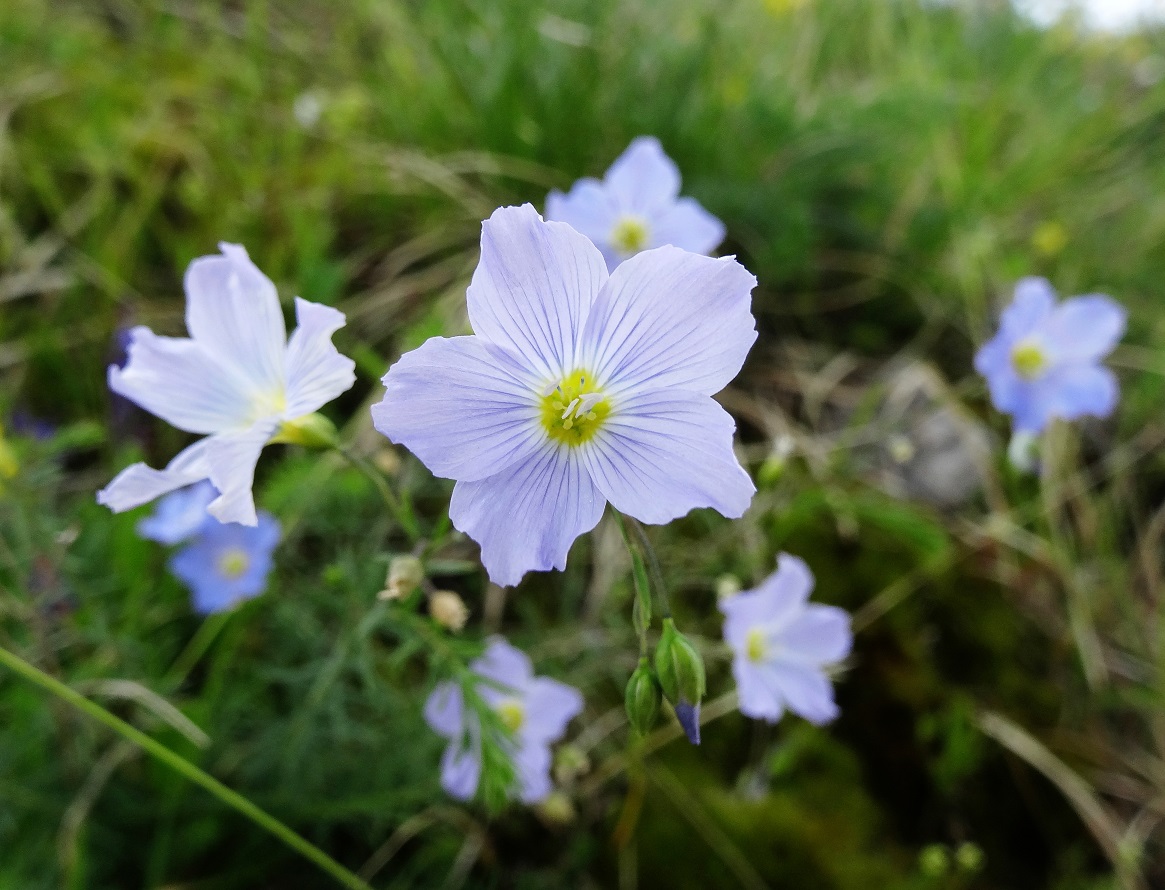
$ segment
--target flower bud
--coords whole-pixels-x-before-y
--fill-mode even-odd
[[[309,448],[326,449],[337,447],[339,443],[339,437],[335,426],[329,419],[318,413],[314,413],[292,420],[284,421],[271,442],[293,444]]]
[[[440,590],[430,594],[428,606],[431,617],[439,624],[453,632],[458,632],[464,627],[469,615],[469,610],[459,595],[452,591]]]
[[[625,707],[630,722],[635,731],[641,735],[647,734],[653,726],[658,716],[662,698],[662,690],[659,682],[646,657],[641,657],[638,666],[629,679],[625,693]]]
[[[577,817],[577,813],[573,803],[569,796],[560,791],[553,791],[538,804],[536,810],[538,816],[547,824],[552,827],[565,827],[574,822]]]
[[[694,744],[699,744],[699,707],[706,688],[705,670],[702,658],[688,639],[676,629],[672,619],[668,618],[663,620],[663,630],[655,655],[655,668],[663,693],[673,705],[677,716],[689,740]]]
[[[947,874],[950,866],[950,856],[946,847],[941,844],[929,844],[921,850],[919,857],[919,869],[923,875],[929,878],[938,878]]]
[[[973,874],[978,872],[983,868],[985,857],[982,847],[972,842],[963,842],[955,851],[955,863],[961,871]]]
[[[567,785],[579,777],[588,773],[591,767],[590,759],[583,750],[572,744],[567,744],[559,747],[554,756],[553,769],[555,781],[560,785]]]
[[[386,580],[386,588],[380,592],[379,598],[383,600],[401,599],[411,593],[425,578],[423,565],[417,557],[409,555],[403,555],[392,558]]]

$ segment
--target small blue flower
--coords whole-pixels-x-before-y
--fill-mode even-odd
[[[205,480],[192,486],[178,490],[160,499],[152,515],[140,521],[137,526],[138,533],[143,538],[167,545],[174,545],[193,538],[207,523],[218,523],[207,511],[209,504],[218,496],[218,492],[209,481]]]
[[[547,198],[546,219],[564,222],[591,239],[601,251],[610,271],[630,257],[644,250],[669,245],[700,254],[708,254],[724,240],[725,226],[692,198],[678,197],[681,182],[678,167],[663,151],[658,139],[644,136],[636,139],[608,170],[602,182],[592,178],[579,179],[566,195],[554,189]]]
[[[845,611],[836,607],[807,603],[814,585],[813,575],[802,559],[783,553],[778,558],[777,570],[756,588],[730,597],[719,604],[725,615],[724,638],[734,652],[733,671],[738,687],[740,711],[745,715],[775,724],[787,709],[818,725],[832,720],[838,715],[831,684],[824,668],[845,658],[852,648],[851,620]]]
[[[550,678],[534,676],[529,657],[499,637],[492,637],[487,651],[470,665],[471,671],[486,681],[477,686],[477,692],[497,713],[512,735],[506,742],[516,772],[518,797],[525,803],[536,803],[550,794],[551,744],[562,737],[570,721],[582,711],[583,699],[577,689]],[[474,796],[480,780],[482,760],[482,728],[476,712],[465,708],[460,685],[445,681],[437,686],[427,700],[424,711],[425,720],[433,730],[449,740],[441,765],[442,786],[454,799],[467,800]]]
[[[203,614],[225,611],[242,601],[262,594],[272,565],[272,556],[281,534],[280,523],[267,512],[259,512],[256,526],[210,521],[203,525],[197,537],[170,559],[170,571],[191,589],[194,610]]]
[[[1011,414],[1016,432],[1039,434],[1053,419],[1072,420],[1088,415],[1104,417],[1112,413],[1118,401],[1119,389],[1115,374],[1100,363],[1113,349],[1125,331],[1127,311],[1106,295],[1077,296],[1057,304],[1056,293],[1046,279],[1031,277],[1018,281],[1012,303],[1002,314],[999,332],[976,354],[975,369],[987,379],[992,403],[1000,411]]]

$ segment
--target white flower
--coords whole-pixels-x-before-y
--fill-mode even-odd
[[[133,328],[126,367],[109,367],[109,388],[179,429],[207,436],[179,453],[163,471],[138,463],[123,470],[96,498],[117,513],[138,506],[178,488],[208,478],[220,494],[206,510],[221,522],[256,525],[257,518],[251,490],[255,466],[262,448],[278,435],[294,440],[296,424],[351,387],[354,381],[354,362],[338,353],[330,338],[345,323],[344,315],[336,309],[296,298],[297,328],[289,340],[274,284],[249,260],[244,247],[223,243],[219,254],[193,260],[185,276],[187,338],[161,337],[145,327]]]

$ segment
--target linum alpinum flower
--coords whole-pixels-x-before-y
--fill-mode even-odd
[[[812,574],[802,559],[786,554],[779,555],[777,570],[755,589],[725,598],[718,606],[725,615],[724,638],[734,652],[733,671],[738,687],[740,711],[745,715],[775,723],[787,709],[814,723],[826,723],[837,716],[832,687],[824,668],[847,657],[852,645],[850,616],[837,607],[807,603],[815,583]]]
[[[732,258],[713,259],[668,246],[638,254],[609,276],[601,256],[589,240],[563,223],[544,222],[531,206],[499,208],[483,225],[481,259],[466,295],[474,335],[431,339],[393,364],[385,377],[386,395],[372,411],[376,427],[393,441],[407,446],[437,475],[457,480],[449,510],[454,526],[478,541],[489,577],[500,585],[515,585],[527,570],[563,569],[572,541],[598,524],[606,503],[646,523],[663,524],[698,507],[712,507],[731,519],[744,514],[756,489],[732,452],[734,421],[711,397],[737,374],[756,336],[749,300],[756,279]]]
[[[333,308],[295,298],[298,327],[288,340],[275,285],[250,261],[244,247],[221,243],[222,254],[198,258],[191,263],[185,277],[187,338],[160,337],[145,327],[133,328],[125,368],[109,367],[109,388],[180,429],[206,436],[178,454],[163,471],[138,463],[122,471],[98,496],[99,502],[120,513],[179,488],[207,478],[219,493],[206,509],[221,522],[258,523],[251,489],[255,467],[262,448],[271,441],[292,441],[318,445],[327,432],[314,412],[348,389],[354,381],[354,363],[337,352],[330,338],[344,323],[344,314]]]
[[[1088,415],[1106,417],[1116,408],[1120,390],[1115,374],[1101,363],[1123,336],[1126,324],[1126,312],[1118,303],[1103,294],[1072,297],[1057,304],[1056,293],[1046,279],[1031,277],[1018,281],[1012,302],[1002,314],[999,333],[981,348],[975,358],[975,369],[987,379],[991,400],[997,409],[1011,415],[1017,435],[1039,434],[1053,419],[1072,420]]]
[[[725,226],[691,197],[679,197],[681,178],[677,166],[664,152],[658,140],[653,137],[637,137],[608,170],[601,182],[592,178],[579,179],[565,195],[555,189],[547,197],[546,218],[567,223],[592,240],[601,251],[611,272],[621,262],[644,250],[665,245],[671,245],[700,254],[708,254],[724,240]]]
[[[477,694],[497,713],[510,736],[497,741],[507,749],[516,772],[518,798],[525,803],[537,803],[550,793],[551,744],[561,738],[568,724],[583,709],[583,699],[577,689],[551,678],[534,676],[529,657],[499,637],[492,637],[485,653],[470,665],[470,670],[484,681],[476,685]],[[426,721],[433,730],[449,740],[441,765],[441,783],[446,792],[457,799],[466,800],[473,796],[481,779],[482,763],[482,725],[477,713],[466,707],[461,687],[454,681],[440,683],[429,696],[424,711]]]
[[[279,522],[268,513],[259,511],[256,526],[220,522],[209,517],[186,547],[174,554],[169,563],[171,572],[190,588],[194,609],[203,614],[224,611],[263,592],[271,569],[273,552],[280,539],[281,531]]]

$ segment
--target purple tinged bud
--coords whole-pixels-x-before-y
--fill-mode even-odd
[[[691,744],[700,745],[700,702],[693,704],[682,700],[673,707],[678,720]]]

